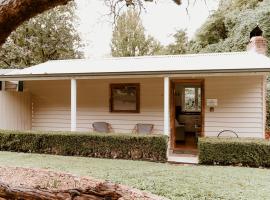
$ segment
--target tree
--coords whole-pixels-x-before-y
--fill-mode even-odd
[[[37,16],[24,23],[15,31],[14,31],[0,49],[0,66],[3,68],[26,67],[44,62],[48,60],[80,58],[83,55],[77,50],[80,46],[80,38],[73,25],[74,11],[75,5],[72,3],[65,6],[60,6]]]
[[[13,31],[20,25],[25,21],[26,21],[40,13],[44,12],[59,5],[64,5],[73,0],[3,0],[1,1],[0,2],[0,46],[4,43],[6,39],[10,34]],[[141,5],[142,0],[125,0],[126,4],[127,5],[131,5],[135,4],[134,1],[138,1],[137,2],[136,4]],[[124,2],[122,1],[116,0],[118,1],[111,5],[116,7],[116,4]],[[181,4],[181,0],[174,0],[174,1],[177,5]],[[148,1],[152,1],[150,0],[145,0]]]
[[[159,42],[157,42],[154,38],[150,36],[146,36],[144,27],[143,26],[140,17],[138,13],[132,9],[127,11],[127,12],[122,14],[118,19],[114,28],[112,37],[111,46],[111,52],[112,56],[117,57],[137,56],[158,54],[161,51],[162,47]]]
[[[172,55],[177,54],[184,54],[188,52],[188,38],[186,32],[183,30],[179,30],[173,35],[174,39],[174,42],[168,45],[165,50],[165,54],[170,54]]]

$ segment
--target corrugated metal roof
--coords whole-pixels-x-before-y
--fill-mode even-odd
[[[0,75],[3,75],[11,72],[15,70],[16,69],[0,69]]]
[[[230,53],[219,53],[199,54],[177,55],[173,56],[169,55],[163,56],[152,56],[130,57],[96,59],[86,59],[64,60],[50,61],[31,67],[16,71],[6,74],[11,76],[14,75],[52,75],[85,74],[136,74],[167,73],[173,72],[174,73],[193,73],[212,72],[210,71],[219,72],[249,71],[255,71],[266,72],[270,70],[270,59],[263,55],[252,52],[234,52]]]

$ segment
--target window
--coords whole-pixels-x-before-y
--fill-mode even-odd
[[[140,109],[140,85],[136,83],[128,83],[126,84],[111,84],[110,87],[110,112],[122,112],[139,113]]]
[[[196,87],[185,87],[184,90],[184,107],[183,105],[184,111],[189,112],[200,112],[201,110],[201,89],[202,88],[194,86]]]

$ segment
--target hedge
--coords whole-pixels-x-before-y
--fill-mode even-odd
[[[199,150],[199,164],[216,165],[235,165],[255,167],[270,167],[270,141],[262,139],[248,138],[213,138],[208,137],[204,138],[199,138],[199,142],[198,146]]]
[[[62,132],[32,132],[10,131],[6,131],[0,130],[0,150],[4,151],[27,152],[74,156],[81,156],[103,158],[110,158],[140,160],[144,160],[164,162],[167,160],[167,136],[157,135],[142,136],[133,134],[113,134],[115,133],[108,134],[96,133]]]

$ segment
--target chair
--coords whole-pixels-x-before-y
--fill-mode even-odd
[[[185,125],[183,124],[179,124],[179,123],[175,118],[175,140],[179,142],[185,142],[186,137],[185,130]]]
[[[151,134],[153,131],[154,125],[152,124],[147,124],[139,123],[135,125],[133,132],[137,133],[138,134]]]
[[[95,132],[108,133],[112,132],[112,129],[111,124],[110,124],[106,122],[94,122],[92,125],[93,129]]]

